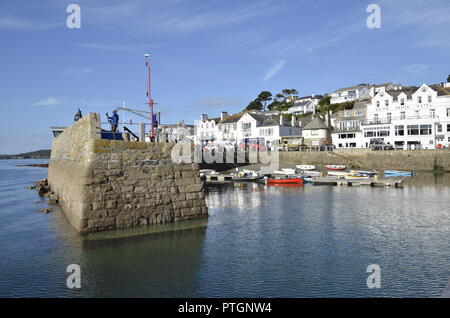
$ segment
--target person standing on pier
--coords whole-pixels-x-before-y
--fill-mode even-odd
[[[74,121],[77,121],[82,118],[82,114],[80,109],[78,107],[78,110],[74,117]]]
[[[111,117],[106,113],[107,118],[111,125],[111,130],[112,132],[116,132],[118,127],[119,119],[119,115],[117,114],[117,110],[113,110],[113,113]]]

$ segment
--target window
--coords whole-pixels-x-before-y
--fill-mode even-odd
[[[377,107],[380,107],[380,101],[377,101],[376,104]]]
[[[395,135],[398,136],[404,136],[404,125],[396,125],[395,128]]]
[[[432,131],[431,125],[420,125],[420,135],[430,135],[432,134],[431,129]]]
[[[400,119],[405,119],[405,112],[401,112],[400,115]]]
[[[319,135],[319,131],[317,130],[311,130],[311,134],[312,136],[316,136]]]
[[[442,132],[442,124],[438,124],[437,127],[437,132],[440,133]]]
[[[447,124],[447,132],[450,132],[450,124]]]
[[[418,98],[418,102],[419,104],[422,103],[422,98],[420,95]]]
[[[387,130],[382,130],[384,131],[379,131],[378,134],[379,137],[386,137],[390,135],[390,132]]]
[[[400,103],[402,106],[405,105],[405,99],[403,98],[401,98]]]
[[[391,121],[392,115],[391,117],[391,113],[387,113],[387,120],[390,121]]]
[[[419,125],[407,125],[407,131],[408,135],[419,135]]]
[[[251,123],[242,123],[242,127],[241,125],[243,131],[247,131],[251,129]]]
[[[377,122],[378,122],[378,114],[374,114],[374,121]]]
[[[350,112],[346,111],[344,114],[345,117],[350,117]]]
[[[273,128],[267,128],[265,129],[260,129],[260,135],[263,136],[272,136],[273,134]]]
[[[385,100],[385,106],[389,106],[389,100]]]
[[[447,117],[450,117],[450,108],[447,108]]]
[[[431,103],[432,101],[432,97],[430,94],[428,97],[428,103]]]
[[[430,109],[430,118],[435,118],[435,110],[434,109]]]

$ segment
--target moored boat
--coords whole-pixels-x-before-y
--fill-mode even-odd
[[[304,171],[300,173],[301,176],[312,177],[319,177],[323,174],[319,171]]]
[[[296,168],[300,170],[308,171],[311,170],[315,170],[316,168],[316,166],[314,165],[296,165]]]
[[[408,171],[390,170],[386,170],[384,171],[385,175],[389,175],[404,176],[412,176],[414,173],[414,171]]]
[[[269,185],[288,184],[300,184],[304,183],[304,180],[301,178],[272,178],[267,180],[267,184]]]
[[[347,167],[344,165],[328,165],[324,166],[327,170],[343,170]]]
[[[337,171],[332,170],[327,172],[327,174],[330,176],[345,176],[350,175],[353,173],[350,171]]]

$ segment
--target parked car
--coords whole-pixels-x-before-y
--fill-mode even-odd
[[[334,149],[334,145],[332,144],[322,144],[319,148],[320,151],[332,151]]]
[[[371,142],[370,147],[373,150],[394,150],[394,149],[393,145],[384,143],[385,142],[381,141],[376,140],[376,141]]]

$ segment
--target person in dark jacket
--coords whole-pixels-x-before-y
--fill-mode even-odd
[[[77,121],[82,118],[82,114],[80,109],[78,107],[78,110],[76,114],[75,113],[74,121]]]
[[[119,115],[117,114],[117,110],[113,110],[113,113],[111,117],[106,113],[107,118],[111,125],[111,130],[112,132],[116,132],[118,127],[119,119]]]

